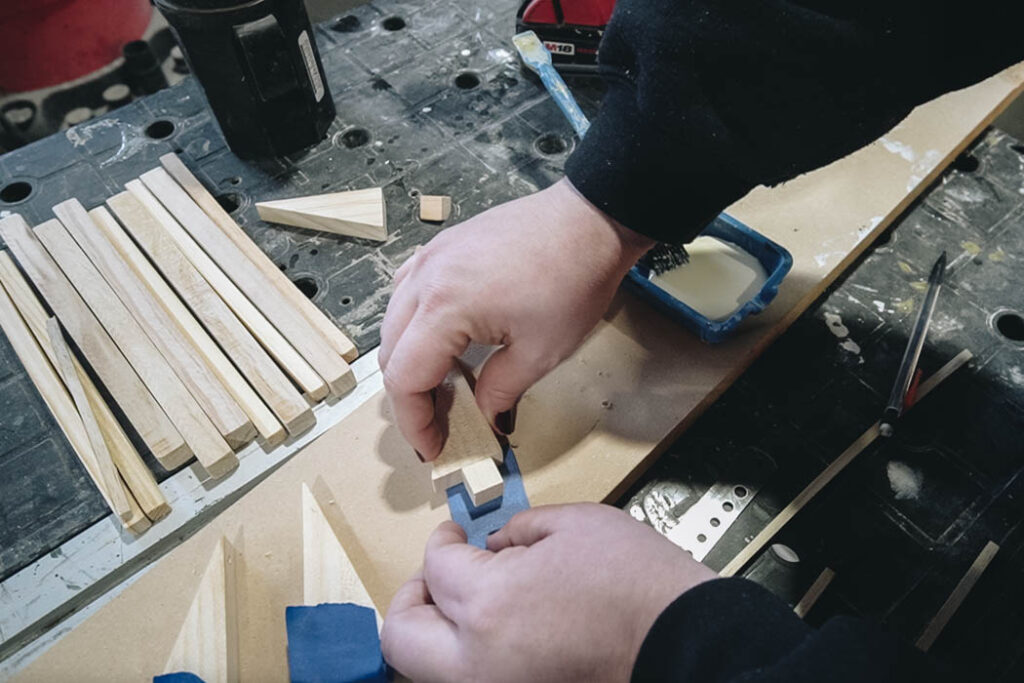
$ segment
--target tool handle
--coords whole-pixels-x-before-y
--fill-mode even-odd
[[[545,65],[539,65],[539,76],[553,98],[581,139],[590,127],[590,122],[582,111],[560,75],[550,63]]]

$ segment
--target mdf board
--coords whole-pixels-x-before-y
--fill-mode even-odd
[[[188,240],[179,226],[173,226],[173,219],[164,213],[166,224],[161,224],[156,213],[151,213],[136,195],[126,192],[110,198],[107,203],[174,289],[234,362],[288,431],[295,433],[311,426],[314,420],[311,408],[288,378],[235,315],[229,306],[213,287],[217,273],[215,264],[202,260],[205,255],[194,254],[195,259],[206,265],[205,271],[211,279],[206,279],[182,250],[172,234],[165,226],[176,227],[180,240]],[[256,326],[265,325],[268,333],[277,334],[255,309],[243,299],[235,298],[235,310],[253,314],[251,321]],[[309,373],[326,393],[326,386],[309,368]],[[308,368],[302,358],[290,350],[297,362]],[[281,438],[265,435],[272,444]],[[286,341],[281,338],[279,343],[290,349]],[[162,207],[156,204],[155,209],[162,212]]]
[[[36,235],[63,271],[163,409],[209,475],[218,478],[237,466],[237,459],[232,450],[162,356],[67,231],[58,221],[51,221],[35,228]]]
[[[77,200],[72,199],[53,207],[54,212],[112,290],[128,310],[230,446],[235,449],[242,447],[255,437],[255,430],[248,418],[151,292],[113,247]]]
[[[141,180],[205,251],[219,265],[235,284],[292,344],[327,384],[333,395],[340,396],[355,386],[354,375],[347,363],[288,301],[278,293],[271,281],[246,256],[210,219],[164,169],[158,168],[141,175]]]
[[[156,221],[159,228],[175,245],[230,308],[238,318],[267,351],[294,380],[311,400],[320,400],[328,394],[328,388],[325,382],[283,336],[225,274],[218,264],[213,261],[139,180],[126,183],[126,188]],[[107,202],[115,214],[125,222],[125,227],[140,241],[134,232],[135,226],[124,219],[121,214],[123,205],[127,203],[123,195],[116,195]]]
[[[650,459],[691,423],[758,355],[914,197],[1020,89],[1024,73],[1019,66],[965,91],[948,95],[921,108],[888,135],[921,151],[934,150],[934,166],[922,167],[875,144],[825,168],[773,190],[757,190],[729,211],[789,249],[795,264],[775,302],[720,346],[709,347],[629,294],[619,294],[604,320],[575,353],[523,397],[512,441],[532,505],[614,499]],[[430,465],[419,463],[395,427],[384,395],[378,394],[294,457],[155,566],[23,672],[22,680],[57,680],[77,673],[80,680],[110,675],[81,665],[85,652],[104,662],[117,659],[119,673],[145,673],[145,661],[158,661],[169,636],[138,615],[167,605],[164,595],[188,585],[197,557],[204,557],[218,537],[231,534],[245,521],[247,584],[256,597],[276,605],[298,604],[302,597],[298,513],[281,504],[304,482],[318,494],[317,481],[329,488],[341,541],[375,603],[385,609],[396,589],[421,565],[425,540],[439,522],[450,517],[444,496],[431,491]],[[285,679],[283,617],[244,620],[240,635],[241,676]],[[135,633],[139,646],[129,651],[116,647],[118,634]]]
[[[358,351],[353,343],[323,312],[304,295],[239,226],[175,154],[166,154],[160,158],[163,167],[210,218],[273,284],[284,298],[310,322],[324,337],[335,351],[350,363],[358,357]]]
[[[79,294],[21,217],[14,215],[0,221],[0,234],[29,278],[57,316],[132,426],[160,464],[167,469],[173,469],[185,463],[191,456],[191,451],[164,412]],[[48,224],[61,226],[55,219]]]

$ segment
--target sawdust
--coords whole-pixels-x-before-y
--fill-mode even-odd
[[[921,473],[901,461],[889,461],[886,468],[889,484],[896,500],[912,500],[918,498],[923,478]]]

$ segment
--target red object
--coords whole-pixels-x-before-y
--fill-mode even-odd
[[[602,28],[607,24],[615,4],[615,0],[531,0],[522,12],[522,19],[524,23],[535,24],[566,24],[574,26],[580,26]],[[562,16],[557,16],[560,9]]]
[[[597,73],[597,52],[605,28],[612,15],[616,0],[524,0],[517,13],[516,32],[534,31],[550,52],[555,68],[565,73]]]
[[[917,368],[909,388],[904,399],[904,410],[906,410],[913,406],[916,402],[919,385],[923,374],[922,370]]]
[[[0,89],[9,93],[35,90],[74,80],[106,66],[121,56],[122,46],[127,42],[141,38],[149,25],[153,10],[148,0],[0,0]]]

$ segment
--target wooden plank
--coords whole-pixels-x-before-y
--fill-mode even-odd
[[[808,614],[834,577],[835,573],[831,568],[826,567],[816,579],[794,607],[794,613],[802,619]]]
[[[0,326],[36,388],[80,461],[109,507],[125,528],[134,533],[140,533],[149,527],[150,523],[136,502],[124,490],[123,483],[115,477],[108,486],[94,453],[83,423],[66,388],[17,311],[5,288],[0,286]],[[130,510],[127,518],[119,517],[117,511],[119,504],[114,499],[120,495]]]
[[[72,198],[52,208],[55,214],[136,321],[232,449],[239,449],[255,438],[256,432],[251,422],[228,391],[149,289],[116,251],[78,201]]]
[[[256,203],[258,214],[264,221],[376,241],[387,240],[386,211],[382,188],[366,189],[290,198]]]
[[[214,198],[176,155],[168,153],[159,159],[166,170],[210,218],[273,284],[292,306],[301,313],[345,360],[351,363],[358,357],[358,350],[352,342],[318,307],[304,295],[252,240]]]
[[[237,568],[232,546],[222,537],[216,546],[202,576],[189,610],[164,669],[166,673],[187,672],[196,675],[206,683],[234,683],[238,681],[238,641],[236,579]]]
[[[457,484],[463,483],[475,506],[501,496],[503,485],[495,463],[503,462],[504,452],[488,422],[478,408],[473,391],[466,378],[465,368],[458,362],[435,392],[435,409],[447,438],[439,456],[432,463],[431,479],[434,491],[440,493]],[[497,473],[497,483],[494,477]]]
[[[327,385],[309,364],[238,288],[140,181],[126,182],[126,188],[156,220],[160,228],[173,242],[252,334],[311,400],[317,401],[325,397],[329,391]],[[106,202],[120,219],[119,207],[126,203],[121,194]],[[131,233],[132,225],[125,225]]]
[[[879,436],[880,423],[877,422],[870,427],[848,448],[816,477],[733,558],[719,574],[724,577],[732,576],[746,565],[761,549],[767,545],[778,531],[787,523],[852,461]],[[926,380],[920,384],[915,405],[942,382],[968,361],[972,356],[971,352],[965,349],[960,352]]]
[[[0,234],[36,288],[60,320],[99,378],[160,464],[167,469],[173,469],[185,463],[191,456],[191,452],[181,436],[84,301],[20,216],[14,215],[0,221]],[[55,219],[52,224],[60,225]]]
[[[120,475],[146,517],[154,522],[168,515],[172,508],[157,484],[153,475],[142,459],[89,375],[76,357],[72,355],[73,365],[106,441],[108,448]],[[7,252],[0,252],[0,283],[6,290],[19,313],[52,365],[56,366],[56,358],[45,326],[49,316],[14,263]]]
[[[927,652],[931,647],[959,608],[999,550],[1000,546],[992,541],[988,541],[965,574],[958,583],[945,602],[924,630],[916,643],[916,647],[921,650]]]
[[[133,511],[129,503],[130,496],[121,482],[103,435],[78,376],[72,358],[72,353],[65,342],[60,325],[56,318],[50,317],[47,322],[47,331],[56,362],[55,368],[71,397],[82,423],[92,451],[93,457],[102,485],[101,490],[106,492],[114,513],[123,523],[131,520]]]
[[[132,316],[61,223],[52,220],[35,228],[36,235],[106,330],[192,450],[199,462],[211,477],[217,478],[226,474],[237,466],[237,458],[230,447]]]
[[[165,170],[158,168],[141,175],[141,180],[157,198],[251,301],[292,344],[327,384],[333,396],[341,396],[355,386],[355,378],[347,363],[285,298],[279,295],[271,280],[226,236],[181,188]]]
[[[238,367],[289,433],[298,433],[315,423],[312,410],[295,387],[189,259],[179,248],[173,236],[134,194],[126,192],[108,199],[108,204],[170,284]],[[284,439],[282,429],[258,413],[254,420],[269,445],[275,445]],[[101,227],[111,228],[107,233],[124,253],[135,246],[123,232],[101,222]],[[239,309],[253,314],[254,327],[260,328],[261,315],[243,298]],[[327,387],[309,368],[308,373],[325,393]],[[264,319],[263,324],[276,340],[279,336]],[[215,265],[209,262],[205,264],[209,273],[215,273]],[[295,360],[308,368],[303,360],[291,349]],[[183,241],[188,239],[180,227],[176,226]],[[141,265],[150,262],[133,258],[132,262]],[[174,220],[164,212],[169,227]],[[290,348],[281,337],[280,346]]]

